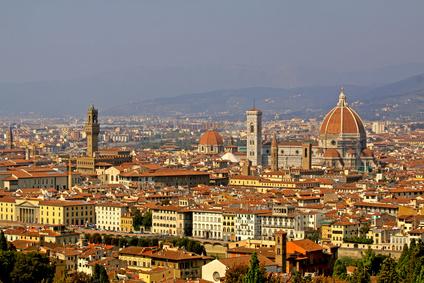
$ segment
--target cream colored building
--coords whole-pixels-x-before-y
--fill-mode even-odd
[[[45,167],[35,167],[30,169],[17,169],[10,171],[10,175],[2,180],[4,189],[13,191],[21,188],[45,188],[68,189],[68,172],[61,170],[57,168]],[[73,173],[72,176],[72,185],[79,184],[81,181],[81,175]]]
[[[210,282],[221,282],[221,278],[224,278],[226,274],[228,267],[219,260],[215,259],[202,267],[202,279],[207,281]]]
[[[223,210],[206,209],[204,210],[193,210],[193,237],[207,239],[223,240]]]
[[[96,214],[96,228],[100,230],[117,231],[121,231],[121,219],[124,214],[128,212],[128,206],[124,204],[120,203],[106,202],[108,203],[100,203],[96,204],[95,210]]]
[[[176,236],[191,236],[192,226],[192,214],[186,207],[172,206],[159,206],[152,209],[152,227],[151,232],[157,234],[164,234]]]

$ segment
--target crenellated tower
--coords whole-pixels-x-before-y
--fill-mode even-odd
[[[98,150],[98,137],[100,130],[100,126],[98,122],[98,110],[93,107],[95,106],[91,105],[90,106],[87,112],[87,118],[84,129],[87,139],[87,156],[92,157],[94,156],[95,152],[99,151]]]

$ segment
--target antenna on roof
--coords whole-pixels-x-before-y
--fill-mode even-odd
[[[255,109],[255,96],[253,99],[253,109]]]

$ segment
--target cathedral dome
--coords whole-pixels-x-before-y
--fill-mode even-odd
[[[212,146],[214,145],[223,146],[223,139],[221,135],[217,132],[212,130],[208,130],[201,136],[199,141],[199,145],[205,145]]]
[[[344,134],[365,135],[365,129],[362,121],[358,114],[351,108],[347,105],[346,101],[346,97],[342,89],[339,96],[339,101],[337,105],[326,115],[320,128],[320,135],[337,135]]]

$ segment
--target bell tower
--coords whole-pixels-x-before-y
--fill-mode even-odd
[[[276,136],[276,134],[274,133],[272,138],[271,147],[271,170],[274,172],[278,171],[278,144]]]
[[[13,149],[14,143],[13,133],[13,129],[12,126],[9,126],[9,130],[7,135],[8,141],[8,145],[9,149]]]
[[[274,246],[275,252],[275,262],[279,268],[280,266],[283,273],[287,273],[287,267],[286,263],[287,257],[287,250],[286,252],[287,246],[287,234],[284,230],[279,230],[275,232],[275,248]]]
[[[84,129],[87,139],[87,156],[92,157],[94,157],[95,152],[99,151],[98,150],[98,137],[100,130],[100,126],[98,122],[98,110],[93,107],[95,106],[91,105],[90,106],[87,112],[87,118]]]
[[[254,107],[253,109],[246,111],[247,125],[247,160],[251,161],[252,166],[257,166],[262,165],[262,112]]]

